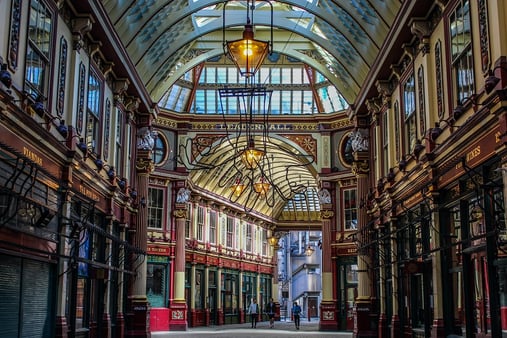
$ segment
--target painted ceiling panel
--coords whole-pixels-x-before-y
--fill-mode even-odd
[[[186,63],[181,61],[191,50],[199,50],[202,43],[206,42],[206,51],[196,54],[219,55],[223,51],[221,34],[210,34],[222,31],[223,6],[226,7],[226,20],[227,30],[240,31],[245,22],[246,12],[239,1],[220,2],[208,0],[203,1],[183,0],[132,0],[128,1],[114,0],[105,0],[104,5],[139,73],[156,102],[175,80],[169,78],[177,72],[177,67],[185,67]],[[328,74],[334,74],[329,80],[338,88],[352,88],[342,94],[350,104],[353,101],[371,66],[401,5],[399,0],[370,1],[364,0],[330,0],[310,1],[293,0],[281,2],[272,1],[275,17],[274,42],[278,47],[282,41],[289,45],[291,40],[281,40],[288,35],[282,32],[288,32],[307,39],[314,44],[310,49],[288,48],[276,50],[281,53],[298,50],[300,55],[306,55],[307,63],[316,68],[326,68]],[[269,26],[269,8],[266,1],[257,1],[253,20],[259,33],[262,29],[260,25]],[[215,49],[215,53],[209,52],[209,48]]]
[[[262,40],[271,40],[270,32],[271,14],[269,3],[273,5],[274,24],[273,33],[273,51],[290,57],[308,65],[320,73],[330,82],[349,104],[354,102],[376,59],[403,2],[399,0],[289,0],[285,1],[255,1],[255,9],[252,20],[255,27],[255,38]],[[245,1],[186,0],[103,0],[102,3],[140,76],[155,103],[188,71],[211,58],[223,56],[223,18],[225,5],[226,39],[233,40],[240,38],[246,19]],[[303,152],[287,140],[272,137],[267,144],[267,150],[272,158],[270,170],[273,182],[280,187],[279,193],[289,197],[295,193],[293,182],[302,182],[311,189],[317,190],[317,164],[303,165],[304,159],[297,155]],[[232,160],[222,165],[217,165],[232,153],[233,143],[223,141],[211,155],[202,159],[209,169],[191,171],[191,181],[195,188],[216,196],[231,196],[230,186],[238,172],[238,160]],[[289,201],[279,197],[273,209],[266,201],[247,202],[252,199],[243,193],[235,202],[252,207],[261,214],[279,216]]]

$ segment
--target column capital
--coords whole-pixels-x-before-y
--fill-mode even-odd
[[[185,218],[187,214],[187,212],[186,208],[182,209],[180,208],[173,210],[173,214],[175,218]]]
[[[365,159],[357,161],[355,160],[352,165],[352,172],[357,176],[363,175],[367,175],[368,174],[370,169],[369,166],[369,161]]]

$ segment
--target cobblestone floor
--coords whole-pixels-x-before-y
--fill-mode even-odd
[[[283,321],[275,322],[275,328],[269,328],[269,322],[264,321],[257,324],[257,328],[251,328],[251,323],[206,327],[190,328],[186,331],[152,332],[152,338],[177,337],[214,337],[227,338],[242,337],[246,338],[251,337],[276,338],[283,337],[310,337],[315,338],[326,337],[339,337],[348,338],[352,337],[352,332],[327,332],[318,330],[319,325],[317,319],[314,322],[302,321],[299,330],[296,330],[294,323],[291,321]]]

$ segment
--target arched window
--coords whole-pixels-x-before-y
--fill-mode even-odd
[[[153,160],[156,166],[162,163],[166,158],[167,151],[167,147],[165,142],[160,135],[155,139],[155,144],[153,150]]]

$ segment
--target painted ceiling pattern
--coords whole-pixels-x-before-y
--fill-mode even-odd
[[[307,0],[269,1],[254,1],[255,8],[252,20],[256,29],[256,39],[270,40],[271,11],[270,3],[273,7],[273,51],[299,60],[317,69],[332,83],[349,103],[353,103],[384,41],[401,5],[401,0]],[[246,1],[183,0],[104,0],[103,4],[110,18],[154,101],[158,102],[163,95],[180,76],[200,63],[223,54],[224,15],[226,36],[230,40],[239,38],[246,21]]]
[[[271,40],[274,52],[309,65],[324,76],[337,90],[350,105],[354,102],[385,40],[403,2],[399,0],[289,0],[283,1],[249,0],[255,7],[252,19],[255,30],[255,38],[266,41]],[[154,102],[158,102],[184,74],[205,61],[221,57],[224,53],[224,38],[229,41],[240,38],[246,21],[247,13],[246,1],[186,0],[102,0],[103,5],[139,74]],[[311,142],[312,149],[306,149],[308,144],[282,137],[270,140],[267,151],[273,156],[273,180],[287,196],[292,193],[288,182],[296,180],[303,182],[310,188],[311,206],[306,210],[316,210],[317,162],[305,168],[294,154],[310,154],[315,158],[319,141]],[[194,187],[215,196],[231,194],[230,186],[223,183],[235,180],[233,176],[227,177],[226,173],[235,173],[232,160],[225,165],[196,171],[191,174]],[[274,206],[268,206],[265,202],[257,211],[262,214],[277,217],[297,201],[297,194],[290,200],[278,200]],[[223,158],[231,151],[231,147],[219,147],[207,160],[210,165]],[[241,204],[248,204],[247,197],[243,196],[236,201]],[[278,166],[283,163],[293,167],[290,172]]]

